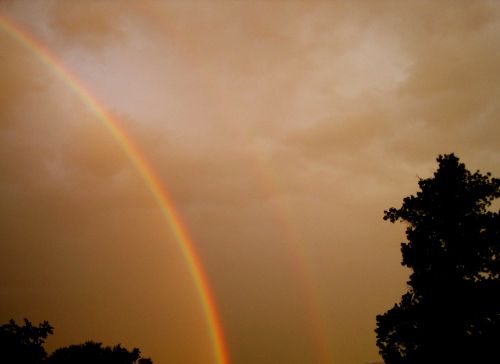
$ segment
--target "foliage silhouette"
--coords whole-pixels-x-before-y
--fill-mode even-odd
[[[83,344],[70,346],[58,349],[48,357],[46,363],[53,364],[86,364],[90,363],[95,364],[152,364],[152,360],[145,358],[140,358],[140,350],[136,348],[129,352],[128,350],[118,345],[111,347],[103,347],[101,343],[100,343],[90,341]]]
[[[405,222],[407,242],[402,244],[402,264],[412,269],[408,285],[408,291],[394,307],[383,314],[377,316],[377,345],[386,364],[421,363],[500,363],[500,212],[489,211],[492,201],[500,196],[500,180],[492,177],[490,173],[484,174],[469,172],[454,154],[438,156],[439,167],[432,178],[419,180],[420,191],[415,195],[404,198],[401,209],[392,208],[384,212],[384,220]]]
[[[40,326],[33,326],[29,320],[24,319],[24,326],[19,326],[13,319],[6,324],[0,326],[0,350],[2,361],[6,363],[31,364],[39,364],[45,361],[47,354],[43,346],[48,335],[53,334],[53,329],[46,320],[38,325]]]
[[[105,347],[100,343],[90,341],[79,345],[72,345],[55,350],[51,355],[47,355],[44,346],[45,340],[49,335],[53,334],[53,328],[46,320],[38,326],[33,326],[29,320],[24,319],[24,326],[18,326],[14,320],[10,320],[8,324],[0,325],[0,362],[12,364],[127,364],[152,364],[151,359],[141,357],[139,349],[134,348],[131,352],[119,345],[112,347]]]

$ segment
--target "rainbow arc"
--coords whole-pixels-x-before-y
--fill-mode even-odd
[[[130,161],[142,178],[145,184],[158,204],[164,217],[175,236],[184,257],[198,294],[210,334],[216,364],[230,364],[229,355],[225,340],[221,321],[218,313],[214,296],[193,242],[179,214],[176,210],[168,191],[164,188],[157,174],[140,149],[120,124],[119,120],[114,117],[102,104],[63,63],[59,58],[46,47],[43,43],[4,14],[0,12],[0,29],[14,39],[47,67],[76,94],[79,99],[87,106],[108,130],[127,156]]]

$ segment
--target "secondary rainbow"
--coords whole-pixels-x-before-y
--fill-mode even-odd
[[[172,230],[179,244],[200,298],[201,303],[210,333],[216,364],[229,364],[229,356],[220,319],[217,310],[214,298],[207,279],[202,267],[200,259],[194,247],[193,242],[188,232],[174,206],[172,200],[167,191],[162,185],[159,178],[137,146],[120,125],[117,119],[112,116],[92,93],[84,86],[80,80],[65,67],[61,60],[42,43],[0,11],[0,28],[35,56],[72,89],[75,93],[94,113],[123,149],[130,161],[142,177],[145,183],[157,202],[164,216]]]
[[[310,322],[310,334],[315,344],[318,364],[328,364],[333,362],[334,351],[326,324],[328,318],[324,315],[326,311],[322,305],[322,298],[311,269],[308,265],[304,243],[296,230],[295,225],[291,223],[290,216],[281,197],[283,189],[279,182],[274,168],[269,164],[269,160],[261,153],[254,153],[253,166],[261,186],[266,193],[269,201],[273,201],[274,220],[279,227],[288,246],[286,250],[293,268],[294,275],[303,294],[303,301],[305,305],[305,312]],[[203,69],[202,62],[192,49],[193,43],[182,37],[186,34],[180,34],[178,29],[171,25],[175,23],[170,17],[168,11],[151,11],[147,6],[140,9],[145,12],[146,17],[155,19],[155,24],[161,24],[161,30],[171,38],[175,40],[176,53],[194,70]],[[202,86],[197,87],[197,91],[202,93],[203,99],[207,100],[212,112],[217,112],[215,117],[219,120],[223,120],[226,116],[220,101],[225,98],[217,84],[207,73],[198,71],[197,75]],[[228,123],[234,136],[243,140],[247,141],[247,134],[240,123]]]

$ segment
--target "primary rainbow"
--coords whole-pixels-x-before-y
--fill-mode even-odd
[[[164,217],[168,222],[178,242],[197,290],[207,322],[213,347],[216,363],[221,364],[229,364],[229,356],[224,337],[222,326],[217,310],[214,298],[199,258],[188,232],[175,208],[167,190],[163,188],[159,178],[139,149],[119,124],[118,120],[113,117],[90,91],[83,85],[81,81],[66,68],[59,58],[38,40],[6,16],[0,12],[0,28],[28,50],[49,68],[56,75],[70,87],[82,101],[98,118],[109,131],[122,148],[133,165],[141,175],[145,183],[158,203]]]

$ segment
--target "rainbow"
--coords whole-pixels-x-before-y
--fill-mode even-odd
[[[304,248],[304,244],[290,220],[286,205],[280,197],[282,189],[275,175],[274,170],[264,155],[257,153],[253,159],[253,166],[262,188],[266,192],[274,212],[274,221],[279,228],[284,239],[288,244],[287,252],[293,268],[294,277],[297,281],[299,287],[303,293],[303,302],[305,306],[305,314],[310,324],[310,334],[314,341],[316,349],[317,363],[328,364],[334,361],[334,349],[330,339],[326,323],[328,318],[323,314],[324,310],[319,287],[315,282],[312,272],[305,259],[307,254]],[[211,107],[217,111],[217,107],[224,98],[214,81],[202,73],[197,74],[203,80],[203,84],[206,88],[203,92],[204,99],[208,97]],[[147,11],[146,15],[155,19],[157,24],[161,24],[161,29],[175,39],[182,36],[172,25],[172,20],[163,17],[170,12],[152,11],[142,7],[141,11]],[[180,37],[175,47],[182,59],[188,62],[195,69],[199,69],[198,59],[192,53],[190,41],[183,41]],[[228,127],[232,127],[233,134],[242,140],[246,140],[247,133],[241,127],[240,123],[228,123]],[[216,115],[219,120],[225,116],[223,111]]]
[[[297,280],[300,288],[304,293],[303,297],[307,316],[311,325],[311,333],[314,337],[317,349],[317,362],[323,364],[333,363],[333,349],[328,336],[328,332],[325,324],[326,318],[322,313],[321,307],[320,293],[310,270],[304,258],[307,254],[304,249],[302,241],[290,220],[285,204],[280,197],[280,189],[278,180],[273,176],[273,169],[262,156],[258,159],[261,182],[271,199],[275,214],[274,218],[281,231],[289,245],[289,257],[294,269],[295,277]]]
[[[99,101],[63,63],[60,59],[41,42],[5,15],[0,12],[0,29],[14,39],[45,65],[77,95],[80,99],[97,117],[108,130],[123,150],[132,164],[142,177],[145,183],[157,202],[165,219],[171,228],[178,242],[197,290],[210,333],[216,364],[230,364],[229,355],[225,340],[222,326],[210,286],[192,240],[167,191],[162,185],[159,178],[141,151],[120,125],[119,121],[111,115]]]

